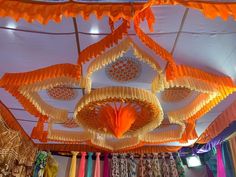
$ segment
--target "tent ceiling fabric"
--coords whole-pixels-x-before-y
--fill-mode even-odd
[[[146,34],[170,52],[172,52],[174,58],[177,64],[183,64],[195,67],[204,71],[212,73],[231,77],[235,82],[236,78],[236,22],[230,17],[226,22],[219,18],[212,20],[207,19],[198,11],[186,8],[178,5],[174,6],[163,5],[165,6],[153,6],[152,9],[156,19],[154,26],[154,31],[150,32],[145,21],[141,23],[141,27]],[[53,65],[64,63],[77,64],[78,54],[75,28],[72,18],[63,18],[60,23],[55,23],[51,21],[46,25],[42,25],[36,22],[31,24],[21,19],[17,22],[8,17],[4,18],[0,18],[0,77],[7,73],[27,72]],[[99,20],[92,14],[86,22],[82,17],[78,16],[76,20],[79,38],[80,50],[84,49],[88,46],[98,41],[111,32],[108,17],[104,17]],[[108,78],[104,69],[97,71],[92,77],[92,88],[98,88],[108,86],[129,86],[149,89],[150,85],[146,78],[153,78],[153,72],[147,64],[142,63],[142,71],[138,79],[131,82],[123,83],[118,83]],[[0,89],[0,100],[6,105],[16,118],[28,135],[30,135],[38,120],[24,109],[20,103],[4,89]],[[198,135],[202,134],[209,124],[235,100],[236,94],[232,94],[210,111],[199,119],[196,124],[196,130]],[[60,108],[66,108],[69,112],[69,117],[73,117],[73,112],[78,100],[83,97],[83,90],[77,86],[73,88],[76,92],[76,97],[69,101],[61,101],[50,98],[45,90],[40,91],[40,95],[43,99],[47,103]],[[165,62],[157,56],[139,40],[135,34],[135,30],[131,27],[128,32],[131,39],[141,48],[150,54],[163,68],[167,62]],[[167,103],[162,100],[160,95],[158,95],[164,112],[169,110],[186,105],[199,94],[195,92],[183,100],[177,103]],[[81,131],[80,127],[73,128],[72,130],[59,123],[54,125],[55,129],[72,131]],[[189,141],[189,144],[176,142],[162,143],[168,145],[186,145],[194,143],[196,141]],[[83,64],[83,73],[84,75],[91,61]],[[125,54],[128,57],[133,57],[132,51]],[[115,22],[115,29],[121,22],[121,21]],[[33,140],[37,143],[42,143],[37,140]],[[45,124],[47,129],[48,123]],[[50,141],[47,143],[55,143]]]

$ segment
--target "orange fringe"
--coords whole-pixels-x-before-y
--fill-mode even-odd
[[[82,16],[85,20],[89,19],[90,15],[93,14],[100,20],[103,16],[108,16],[112,21],[116,21],[121,18],[129,21],[137,14],[141,11],[143,7],[143,3],[134,3],[132,6],[128,3],[118,3],[114,4],[108,3],[102,3],[102,5],[99,3],[83,3],[71,1],[67,2],[62,2],[58,3],[27,1],[9,0],[0,1],[0,16],[3,17],[7,17],[7,16],[11,17],[17,21],[21,18],[25,20],[30,23],[37,21],[42,24],[47,24],[51,20],[52,20],[58,23],[61,22],[62,16],[67,17],[77,17],[78,15]]]
[[[217,17],[221,17],[223,20],[227,20],[229,16],[232,16],[236,21],[236,2],[221,2],[205,1],[201,1],[187,0],[189,1],[181,0],[169,0],[164,2],[159,0],[150,0],[146,3],[145,7],[149,7],[155,5],[178,5],[182,5],[186,7],[198,10],[204,15],[208,18],[213,19]]]
[[[115,44],[118,44],[118,41],[128,34],[129,22],[125,20],[124,20],[122,24],[115,30],[111,33],[99,41],[95,43],[90,45],[86,48],[80,52],[78,60],[78,64],[80,64],[80,65],[88,61],[92,58],[94,58],[103,53],[106,49],[111,47]]]
[[[231,124],[229,123],[231,123],[236,120],[235,118],[236,116],[236,108],[235,110],[236,105],[236,101],[234,101],[229,107],[225,109],[225,111],[220,114],[208,127],[204,132],[205,133],[202,133],[197,142],[201,144],[207,143],[208,142],[212,139],[214,138],[219,134],[226,128]]]
[[[149,28],[152,30],[152,26],[155,21],[155,18],[151,10],[151,8],[148,8],[146,9],[137,15],[134,19],[134,28],[136,32],[136,34],[145,45],[155,52],[155,53],[168,62],[173,63],[174,63],[174,60],[171,54],[165,49],[157,43],[151,38],[142,31],[139,25],[141,24],[139,23],[145,19],[148,21]]]

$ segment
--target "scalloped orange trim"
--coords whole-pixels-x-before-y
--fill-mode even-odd
[[[118,43],[118,41],[128,34],[129,22],[124,20],[122,24],[116,29],[99,41],[95,43],[90,45],[86,48],[80,52],[78,59],[78,64],[82,64],[88,61],[92,58],[96,57],[101,54],[107,49],[105,48],[109,48]]]
[[[175,5],[177,4],[182,5],[186,7],[198,10],[206,17],[212,19],[217,18],[215,17],[220,17],[224,20],[227,20],[229,16],[232,16],[236,21],[236,2],[222,2],[206,1],[201,1],[187,0],[189,1],[181,0],[170,0],[163,3],[159,0],[150,0],[146,3],[145,7],[150,7],[150,6],[163,4],[170,5]]]
[[[152,50],[159,56],[168,62],[173,63],[174,63],[174,60],[172,56],[166,49],[161,46],[151,38],[143,32],[139,25],[142,20],[143,22],[145,18],[146,19],[148,23],[150,29],[152,29],[152,25],[154,24],[155,20],[155,18],[151,10],[151,8],[147,8],[141,12],[136,16],[135,15],[134,22],[134,28],[136,32],[136,34],[143,43]]]
[[[85,20],[89,19],[90,15],[93,14],[100,20],[103,16],[108,16],[112,21],[116,21],[122,18],[128,21],[132,19],[134,15],[135,15],[141,11],[143,7],[143,3],[133,3],[132,6],[128,3],[118,3],[114,4],[108,3],[102,3],[102,5],[98,3],[84,3],[71,1],[67,2],[52,2],[54,3],[47,2],[25,1],[9,0],[0,1],[0,16],[3,17],[9,16],[18,21],[21,17],[28,22],[33,23],[31,22],[37,21],[42,24],[47,24],[51,19],[58,23],[62,20],[62,16],[67,17],[75,17],[79,15],[83,17]]]
[[[228,107],[219,115],[217,117],[208,127],[201,135],[198,140],[197,142],[201,144],[207,143],[208,142],[212,139],[214,138],[219,134],[226,128],[234,121],[235,121],[236,113],[236,108],[235,110],[236,105],[236,101],[235,101]]]

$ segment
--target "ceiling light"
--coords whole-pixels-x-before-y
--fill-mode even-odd
[[[199,156],[194,155],[192,156],[186,158],[186,159],[188,167],[196,167],[201,166],[201,162]]]
[[[90,30],[90,33],[93,34],[99,34],[99,30],[97,26],[96,27],[92,27]]]
[[[16,29],[17,26],[16,23],[12,22],[8,22],[6,26],[8,28],[12,29]]]

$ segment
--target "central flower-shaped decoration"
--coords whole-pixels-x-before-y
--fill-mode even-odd
[[[142,89],[126,87],[110,87],[106,88],[101,88],[94,90],[90,93],[84,96],[79,102],[76,108],[77,112],[75,114],[76,119],[78,123],[87,130],[92,133],[96,133],[98,132],[107,136],[113,135],[118,138],[134,136],[141,135],[159,126],[163,118],[163,113],[158,100],[156,96],[150,92]]]

